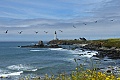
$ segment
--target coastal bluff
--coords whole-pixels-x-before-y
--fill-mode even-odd
[[[98,51],[99,54],[96,55],[96,57],[101,57],[99,58],[108,57],[114,59],[120,59],[120,38],[115,38],[117,39],[112,38],[114,39],[109,39],[95,40],[52,40],[47,43],[47,45],[44,44],[43,41],[40,40],[38,43],[39,44],[31,45],[24,46],[20,46],[18,47],[25,48],[62,48],[61,45],[75,45],[74,49],[76,48],[80,48],[90,50]]]
[[[84,49],[98,51],[99,54],[96,55],[96,57],[103,58],[103,57],[107,57],[113,59],[120,59],[120,38],[110,38],[112,39],[108,39],[96,40],[55,40],[49,41],[49,44],[66,45],[76,45],[76,46],[81,48]]]

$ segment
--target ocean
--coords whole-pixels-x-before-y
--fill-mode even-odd
[[[110,65],[113,66],[120,66],[120,61],[119,59],[115,60],[110,59],[106,58],[102,58],[100,59],[96,57],[91,57],[99,52],[95,51],[93,51],[83,50],[79,48],[79,49],[72,50],[64,48],[65,49],[61,48],[21,48],[17,46],[32,45],[38,43],[36,42],[0,42],[0,80],[17,80],[22,77],[28,76],[33,77],[38,76],[42,77],[46,74],[50,75],[54,74],[56,77],[58,74],[65,73],[70,74],[73,70],[74,72],[77,65],[78,64],[76,63],[81,64],[86,68],[90,68],[94,66],[93,65],[102,69]],[[84,55],[87,54],[89,55]],[[74,61],[77,60],[76,62]],[[4,77],[6,78],[3,78]]]

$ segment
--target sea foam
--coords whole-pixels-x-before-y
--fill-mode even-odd
[[[17,65],[12,65],[7,67],[8,69],[21,71],[37,71],[37,69],[33,67],[28,65],[19,64]]]
[[[62,48],[49,48],[49,50],[62,50]]]
[[[81,57],[85,57],[89,58],[93,57],[93,56],[98,54],[98,52],[96,51],[86,51],[78,50],[74,50],[70,52],[74,55],[79,55]]]
[[[4,74],[0,74],[1,79],[2,78],[6,78],[12,76],[17,76],[23,73],[23,71],[19,71],[19,72],[8,73]]]
[[[30,51],[35,52],[44,51],[48,51],[46,50],[31,50]]]

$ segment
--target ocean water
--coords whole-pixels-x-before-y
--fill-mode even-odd
[[[41,77],[45,75],[45,74],[52,75],[52,74],[57,75],[64,72],[70,74],[72,70],[73,71],[74,71],[76,66],[76,63],[74,59],[78,60],[77,61],[77,63],[84,65],[84,67],[89,68],[87,67],[91,68],[91,62],[94,62],[95,66],[98,67],[103,68],[110,65],[115,65],[119,66],[120,60],[113,60],[106,58],[97,60],[99,59],[95,57],[92,57],[94,61],[91,61],[91,57],[90,55],[94,55],[98,52],[94,51],[83,51],[80,49],[73,50],[58,48],[20,48],[17,46],[28,45],[29,45],[37,43],[38,42],[0,42],[0,77],[9,77],[7,78],[0,78],[0,79],[5,80],[17,80],[21,77],[24,77],[29,75],[30,77],[41,76]],[[89,53],[88,57],[87,55],[84,56],[83,53],[85,54]],[[83,55],[80,55],[81,54]]]

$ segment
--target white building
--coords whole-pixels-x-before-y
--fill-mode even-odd
[[[55,30],[54,36],[54,40],[58,40],[57,36],[57,32]]]

